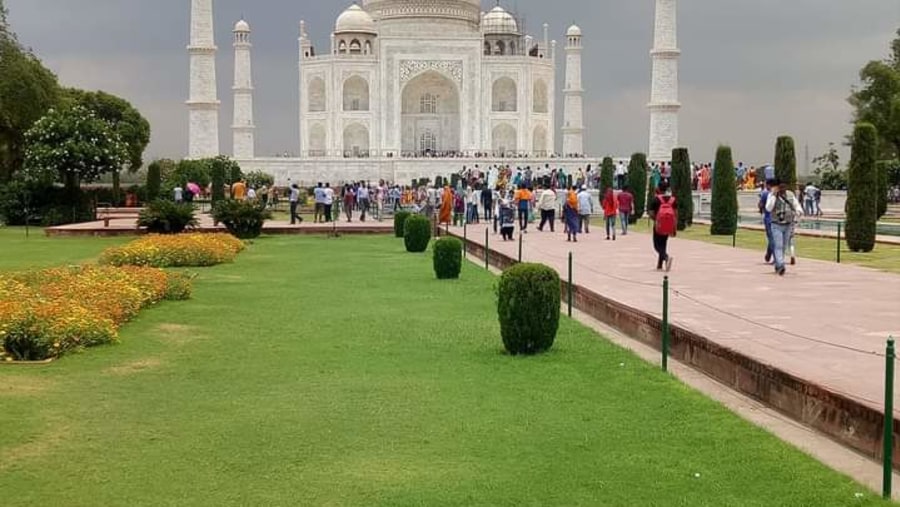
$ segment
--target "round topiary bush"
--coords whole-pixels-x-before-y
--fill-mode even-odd
[[[429,219],[420,215],[412,215],[405,221],[404,232],[404,240],[407,251],[411,253],[422,253],[426,251],[431,239],[431,223]]]
[[[412,214],[407,211],[398,211],[394,216],[394,230],[396,238],[404,238],[405,234],[405,225],[406,221]]]
[[[559,276],[554,270],[544,265],[523,263],[515,265],[504,272],[500,280],[498,290],[498,313],[501,329],[502,340],[507,351],[513,355],[523,354],[532,355],[549,350],[553,345],[559,326],[561,294]]]
[[[454,279],[458,279],[460,275],[462,263],[462,254],[463,244],[459,239],[451,237],[446,237],[436,241],[433,248],[434,252],[433,263],[435,274],[439,280]]]

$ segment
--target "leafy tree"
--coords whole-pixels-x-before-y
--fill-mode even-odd
[[[879,136],[880,155],[881,159],[892,159],[900,156],[900,29],[895,40],[891,43],[891,56],[886,61],[869,61],[860,72],[861,87],[854,87],[849,100],[854,109],[855,121],[873,124]]]
[[[601,168],[600,187],[600,194],[602,198],[608,188],[614,188],[615,170],[615,165],[613,159],[610,157],[605,157],[602,162]]]
[[[226,176],[224,164],[218,163],[213,163],[211,166],[211,199],[213,203],[217,203],[221,201],[225,200],[225,186]]]
[[[858,123],[854,129],[851,158],[849,170],[848,192],[846,204],[846,238],[849,249],[854,252],[871,252],[874,248],[875,244],[877,217],[877,202],[873,197],[877,191],[878,179],[876,165],[878,150],[878,136],[875,126],[867,123]]]
[[[64,183],[69,196],[77,195],[81,181],[89,184],[105,174],[117,171],[127,160],[127,149],[116,131],[105,121],[83,107],[77,105],[57,110],[52,110],[35,124],[25,135],[26,147],[24,169],[30,179],[42,181],[60,181]]]
[[[775,160],[774,165],[776,178],[788,185],[789,190],[796,191],[798,179],[797,177],[795,143],[792,137],[788,136],[782,136],[777,139],[775,153]]]
[[[0,38],[0,182],[9,180],[13,174],[22,168],[25,155],[25,133],[52,108],[59,104],[59,88],[56,76],[50,71],[32,54],[22,49],[7,29]],[[5,20],[1,23],[5,26]]]
[[[678,211],[678,221],[677,228],[680,232],[692,225],[693,215],[693,193],[692,188],[691,165],[688,149],[684,148],[675,148],[672,153],[671,189],[676,200]]]
[[[178,162],[174,171],[166,181],[165,189],[168,195],[177,185],[183,188],[189,183],[194,183],[202,187],[209,185],[211,181],[211,164],[209,159],[193,160],[185,159]]]
[[[738,207],[735,172],[731,148],[727,146],[719,146],[714,167],[711,210],[711,235],[732,235],[736,232]]]
[[[646,208],[647,198],[645,191],[648,185],[648,177],[649,167],[646,155],[642,153],[636,153],[632,155],[629,165],[628,180],[628,184],[634,196],[634,209],[629,221],[633,224],[643,217]]]
[[[64,89],[65,100],[84,107],[94,112],[96,116],[107,121],[115,129],[126,146],[128,151],[128,159],[124,168],[130,172],[135,172],[143,166],[143,154],[150,141],[150,123],[128,101],[102,91],[91,92],[75,89]]]
[[[274,185],[275,181],[274,177],[261,171],[254,171],[244,176],[248,186],[257,189]]]
[[[827,152],[814,158],[812,162],[815,166],[814,175],[820,178],[820,182],[822,190],[840,190],[846,188],[846,176],[840,168],[840,157],[834,143],[829,143],[829,147]]]

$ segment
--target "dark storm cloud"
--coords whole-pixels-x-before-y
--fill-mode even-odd
[[[844,101],[864,62],[886,56],[888,43],[900,24],[900,3],[896,0],[766,0],[681,0],[679,7],[679,44],[682,50],[681,71],[682,100],[681,139],[696,159],[710,159],[717,143],[731,143],[738,158],[758,163],[770,159],[774,137],[785,132],[796,136],[801,152],[806,144],[814,155],[830,141],[840,141],[848,129],[850,110]],[[186,151],[187,42],[190,0],[6,0],[13,25],[23,42],[34,49],[67,85],[107,90],[134,101],[154,125],[151,155],[179,157]],[[647,149],[650,49],[652,37],[652,0],[567,0],[563,1],[505,0],[503,5],[523,15],[529,32],[539,36],[543,22],[551,24],[551,37],[561,40],[567,26],[575,19],[585,33],[585,80],[588,134],[587,149],[595,155],[624,155]],[[219,48],[219,92],[222,103],[222,149],[230,150],[231,26],[243,15],[253,26],[258,154],[271,154],[297,150],[297,40],[299,19],[304,19],[318,48],[325,48],[335,17],[352,2],[327,0],[216,0],[216,37]]]

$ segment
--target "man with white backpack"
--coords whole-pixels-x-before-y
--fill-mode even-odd
[[[657,195],[649,206],[649,216],[654,222],[653,238],[654,248],[658,255],[657,270],[671,271],[674,258],[667,253],[668,239],[676,235],[678,218],[676,198],[672,195],[667,180],[662,180],[659,185]]]
[[[786,273],[785,260],[785,253],[791,246],[791,240],[795,221],[802,214],[803,209],[793,192],[787,190],[787,184],[776,179],[772,184],[773,190],[769,193],[765,209],[771,214],[774,255],[775,259],[775,273],[782,277]]]

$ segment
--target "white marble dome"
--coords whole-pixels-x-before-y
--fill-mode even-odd
[[[570,37],[582,36],[582,33],[581,28],[574,24],[568,28],[567,32],[567,36]]]
[[[250,26],[246,21],[242,19],[235,24],[233,32],[249,32],[251,31]]]
[[[348,32],[359,33],[366,33],[373,34],[377,33],[375,23],[372,17],[358,5],[354,4],[344,11],[337,19],[335,29],[335,33],[344,33]]]
[[[498,5],[484,16],[482,21],[485,34],[518,34],[518,27],[515,18],[508,12]]]

